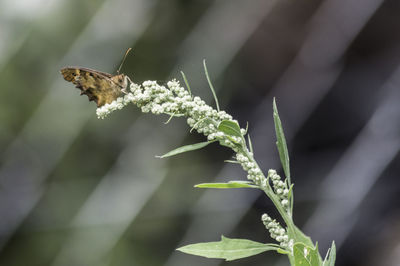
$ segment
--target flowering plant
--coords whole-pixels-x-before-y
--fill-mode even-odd
[[[191,131],[195,130],[207,137],[207,141],[177,148],[159,157],[162,158],[193,150],[202,148],[213,142],[217,142],[221,145],[231,148],[235,152],[234,160],[228,162],[239,163],[247,174],[247,181],[232,181],[225,183],[206,183],[195,185],[201,188],[250,188],[261,189],[271,200],[277,209],[285,224],[284,226],[266,214],[262,215],[261,220],[270,234],[271,238],[275,239],[277,243],[261,243],[245,239],[232,239],[222,236],[221,241],[193,244],[182,247],[177,250],[185,253],[212,258],[220,258],[228,260],[233,260],[247,257],[268,251],[275,251],[281,254],[287,255],[291,265],[316,265],[333,266],[335,262],[336,251],[334,242],[323,260],[319,253],[317,244],[314,245],[310,238],[304,234],[295,225],[292,218],[293,208],[293,184],[291,183],[288,151],[282,126],[275,101],[273,101],[273,114],[277,139],[277,146],[285,177],[283,180],[276,170],[270,169],[265,176],[253,156],[253,150],[251,140],[246,129],[240,127],[238,121],[224,111],[220,110],[217,98],[209,77],[207,69],[204,61],[205,72],[216,103],[216,110],[208,105],[198,97],[191,94],[190,87],[184,74],[181,73],[188,89],[183,88],[177,80],[173,80],[162,86],[153,81],[146,81],[139,85],[134,83],[130,83],[130,92],[110,103],[98,108],[96,112],[98,117],[102,119],[114,111],[122,108],[131,103],[137,105],[143,113],[166,114],[171,117],[186,117],[187,124],[191,127]]]

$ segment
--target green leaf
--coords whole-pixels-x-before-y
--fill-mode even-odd
[[[180,71],[186,85],[190,96],[192,96],[191,91],[191,89],[187,79],[186,76],[183,71]]]
[[[306,235],[297,227],[293,224],[291,227],[292,230],[288,230],[288,233],[289,239],[295,239],[295,243],[300,242],[304,243],[304,244],[312,247],[314,246],[312,241],[310,237]]]
[[[329,249],[327,253],[327,257],[324,262],[323,265],[324,266],[334,266],[336,257],[336,250],[335,243],[333,240],[331,248]]]
[[[294,184],[291,184],[289,188],[288,197],[290,204],[290,212],[292,216],[293,210],[294,201],[293,190]]]
[[[195,187],[200,188],[215,188],[220,189],[239,188],[260,188],[257,186],[252,184],[254,183],[247,181],[230,181],[227,183],[203,183],[195,185]]]
[[[233,160],[224,160],[224,162],[228,163],[237,164],[241,164],[237,161]]]
[[[295,266],[318,266],[320,265],[319,254],[317,248],[313,249],[311,247],[307,246],[302,243],[298,242],[293,247],[293,251]]]
[[[209,258],[217,258],[224,259],[228,261],[234,260],[251,256],[264,252],[272,250],[276,251],[285,252],[278,245],[272,244],[265,244],[245,239],[232,239],[222,236],[221,241],[217,242],[211,242],[192,244],[176,249],[182,252],[193,255],[201,256]]]
[[[254,152],[252,144],[250,137],[250,134],[248,134],[248,140],[250,152],[254,154]]]
[[[229,120],[224,120],[220,122],[218,126],[218,130],[223,132],[226,134],[231,136],[242,137],[241,130],[240,132],[240,127],[237,122]]]
[[[169,119],[165,122],[164,123],[164,124],[168,124],[172,119],[175,115],[175,113],[171,114],[173,115],[170,115]]]
[[[276,134],[277,140],[277,146],[280,158],[281,163],[286,177],[290,187],[291,183],[290,173],[289,158],[288,151],[286,141],[283,130],[282,124],[280,119],[279,116],[276,104],[275,98],[274,97],[273,104],[273,115]]]
[[[206,60],[204,58],[203,63],[204,69],[206,76],[208,82],[214,98],[215,99],[217,111],[221,111],[220,110],[218,99],[215,92],[214,88],[211,82],[211,80],[209,76],[206,64]]]
[[[187,145],[177,148],[165,154],[160,156],[155,156],[158,158],[163,158],[173,156],[182,153],[194,150],[197,150],[202,148],[216,141],[206,141],[208,142],[203,142],[195,144]]]

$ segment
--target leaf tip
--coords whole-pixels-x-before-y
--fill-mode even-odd
[[[273,99],[273,114],[274,118],[276,116],[278,116],[278,111],[276,102],[276,98],[274,96]]]

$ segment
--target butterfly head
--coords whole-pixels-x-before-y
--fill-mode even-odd
[[[119,85],[121,88],[122,89],[126,89],[128,85],[128,79],[126,75],[124,74],[117,74],[119,75],[112,76],[111,79],[114,83]]]

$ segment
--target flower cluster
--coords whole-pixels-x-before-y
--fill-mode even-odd
[[[247,179],[252,181],[263,189],[266,189],[267,185],[267,180],[257,165],[252,161],[244,154],[240,152],[239,151],[236,155],[236,159],[241,165],[244,170],[248,173],[247,178]],[[249,156],[252,156],[251,152]]]
[[[274,191],[276,195],[280,198],[282,206],[285,208],[288,213],[290,213],[289,194],[289,190],[287,186],[287,183],[281,180],[281,178],[274,169],[270,169],[268,172],[268,177],[271,179]]]
[[[269,232],[271,237],[272,238],[279,242],[281,247],[286,248],[292,249],[293,247],[293,239],[289,239],[285,229],[275,220],[274,220],[267,214],[263,214],[261,219],[266,228]]]
[[[111,103],[98,108],[96,112],[98,117],[102,119],[114,111],[122,108],[128,104],[132,103],[138,106],[142,112],[146,113],[150,112],[154,114],[166,114],[171,116],[183,116],[187,117],[187,122],[190,127],[200,133],[204,134],[209,141],[218,140],[222,145],[234,148],[236,143],[241,143],[241,138],[234,136],[227,137],[225,133],[218,130],[218,126],[221,121],[226,120],[236,121],[232,119],[232,116],[223,111],[218,111],[208,105],[199,97],[192,97],[188,91],[181,86],[175,79],[167,83],[167,87],[159,85],[154,81],[146,81],[139,85],[132,82],[130,86],[130,92]]]
[[[194,130],[206,136],[208,141],[218,141],[222,145],[232,148],[236,155],[236,160],[247,173],[247,179],[253,182],[257,185],[275,200],[274,203],[279,203],[290,216],[289,190],[287,183],[282,180],[275,170],[269,170],[267,179],[264,175],[254,159],[252,152],[248,151],[244,137],[246,130],[240,128],[236,120],[233,120],[232,116],[223,111],[217,110],[208,105],[200,97],[194,97],[175,80],[171,80],[166,86],[159,85],[154,81],[145,81],[140,85],[133,83],[130,84],[130,92],[110,103],[98,108],[96,112],[98,117],[102,119],[114,111],[121,109],[128,104],[132,103],[139,107],[143,113],[166,114],[171,117],[186,117],[187,124]],[[276,220],[272,220],[266,213],[262,217],[262,221],[269,232],[272,238],[279,242],[281,247],[287,249],[293,249],[293,239],[289,239],[287,232]],[[272,187],[269,181],[271,179]]]
[[[108,104],[106,104],[98,108],[97,107],[96,113],[99,119],[103,119],[113,111],[122,109],[125,106],[132,102],[133,97],[132,93],[129,93],[124,96],[125,97],[120,97],[118,98],[114,101]]]

